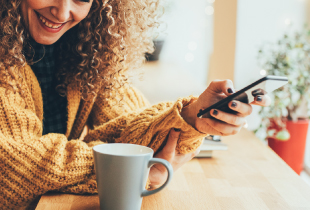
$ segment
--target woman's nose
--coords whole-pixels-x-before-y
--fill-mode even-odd
[[[51,12],[56,19],[61,23],[65,22],[69,20],[70,20],[72,13],[71,15],[72,10],[71,1],[73,0],[59,0],[54,2],[56,2],[56,5],[51,8]]]

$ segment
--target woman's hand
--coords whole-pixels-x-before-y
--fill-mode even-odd
[[[208,88],[201,94],[197,100],[188,106],[183,108],[181,115],[187,123],[191,124],[195,128],[201,132],[206,133],[210,135],[220,135],[222,136],[236,134],[246,123],[245,117],[252,113],[252,105],[244,103],[234,100],[229,103],[229,108],[239,113],[233,114],[214,109],[210,111],[210,115],[215,118],[198,118],[197,115],[200,109],[204,109],[212,105],[221,100],[234,93],[233,83],[229,80],[216,80],[212,81]],[[255,97],[255,101],[252,104],[263,106],[268,106],[270,103],[270,98],[266,95],[260,95]]]
[[[179,140],[180,131],[176,131],[175,129],[171,129],[169,133],[168,139],[166,144],[162,150],[154,157],[159,158],[161,158],[167,160],[172,165],[174,172],[184,164],[190,160],[199,153],[199,150],[193,153],[185,154],[177,154],[176,149],[178,138]],[[151,167],[149,175],[149,179],[151,183],[151,188],[157,188],[163,184],[166,181],[168,173],[166,169],[163,165],[159,164],[156,164]]]

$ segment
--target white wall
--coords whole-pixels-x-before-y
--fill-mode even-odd
[[[160,56],[160,61],[181,66],[184,69],[194,77],[200,85],[205,85],[206,83],[208,66],[209,66],[209,57],[213,49],[212,39],[213,31],[213,20],[212,11],[208,15],[205,9],[209,6],[207,10],[208,13],[213,5],[213,0],[166,0],[168,6],[163,19],[167,23],[167,27],[164,47]]]
[[[295,29],[301,29],[307,20],[307,15],[306,13],[308,1],[306,0],[238,0],[237,17],[237,29],[235,67],[235,75],[234,79],[236,88],[239,89],[245,86],[261,77],[260,73],[260,68],[258,67],[256,58],[259,47],[265,42],[273,42],[280,38],[289,27]],[[257,113],[259,108],[255,106],[254,112],[248,119],[249,129],[253,129],[257,128],[260,122],[260,119]]]
[[[132,76],[132,82],[146,97],[153,104],[164,101],[174,101],[181,97],[186,97],[190,95],[200,95],[206,88],[206,84],[209,62],[209,57],[213,49],[213,13],[212,9],[214,0],[164,0],[165,13],[161,19],[165,23],[156,31],[159,32],[158,40],[164,39],[165,41],[160,57],[159,62],[150,62],[145,64],[139,71],[131,72]]]

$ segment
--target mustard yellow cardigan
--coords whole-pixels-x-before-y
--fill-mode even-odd
[[[0,209],[16,209],[26,207],[35,199],[48,191],[56,191],[72,193],[97,193],[92,150],[93,145],[115,142],[133,143],[148,146],[156,152],[164,142],[171,128],[181,128],[181,133],[177,148],[180,153],[188,153],[194,151],[200,145],[202,137],[207,135],[199,132],[185,122],[180,115],[181,108],[190,103],[193,97],[179,99],[175,102],[160,103],[150,107],[139,91],[131,87],[121,89],[121,94],[123,106],[119,107],[111,102],[103,103],[104,99],[100,95],[93,101],[88,101],[81,100],[79,87],[73,83],[69,85],[67,91],[68,109],[67,130],[65,135],[53,133],[42,136],[43,105],[41,89],[36,76],[27,64],[21,71],[24,79],[22,86],[23,92],[19,91],[15,93],[7,91],[0,83]],[[84,141],[78,140],[83,128],[86,124],[91,128]]]

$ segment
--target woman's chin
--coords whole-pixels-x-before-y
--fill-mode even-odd
[[[51,45],[55,43],[60,38],[53,37],[49,37],[34,35],[31,34],[32,37],[37,43],[45,45]]]
[[[32,36],[32,37],[37,43],[45,45],[50,45],[55,43],[55,41],[56,43],[58,39],[53,39],[49,38],[41,37]]]

